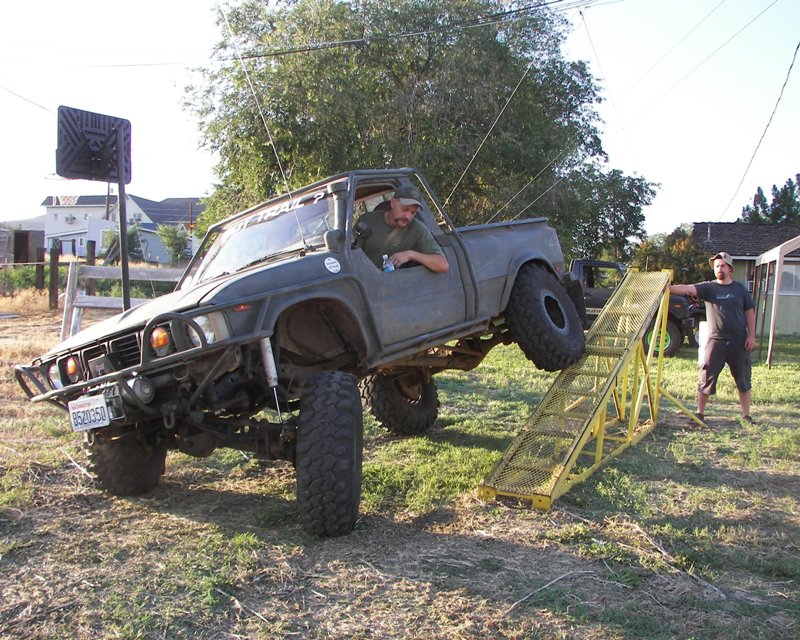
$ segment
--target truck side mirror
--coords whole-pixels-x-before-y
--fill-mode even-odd
[[[361,221],[355,225],[353,232],[353,240],[352,247],[354,248],[359,240],[360,238],[368,239],[372,234],[372,230],[365,222]]]
[[[323,235],[323,239],[326,249],[330,252],[337,252],[341,251],[344,237],[342,231],[338,230],[328,230]]]

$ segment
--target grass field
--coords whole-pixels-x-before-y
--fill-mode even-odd
[[[800,627],[800,339],[780,341],[774,367],[755,366],[753,414],[759,426],[740,423],[732,380],[726,377],[707,411],[709,429],[690,428],[675,407],[663,399],[659,424],[651,434],[542,513],[517,504],[479,502],[475,491],[554,378],[531,367],[514,347],[497,348],[475,372],[447,372],[437,377],[442,405],[438,422],[426,437],[395,439],[366,419],[362,516],[351,536],[319,540],[302,532],[294,507],[294,476],[290,465],[260,461],[234,451],[219,451],[203,461],[171,452],[162,484],[152,493],[135,499],[112,498],[96,490],[87,476],[79,437],[69,432],[63,415],[54,408],[28,404],[13,380],[12,364],[28,361],[56,343],[60,320],[36,300],[2,300],[0,329],[0,638],[594,638],[601,639],[732,638],[798,638]],[[665,388],[693,408],[697,353],[685,346],[665,367]]]

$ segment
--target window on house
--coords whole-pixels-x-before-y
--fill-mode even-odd
[[[794,295],[800,295],[800,264],[796,264],[784,264],[782,268],[781,275],[780,291],[781,295],[785,294]]]
[[[58,215],[59,214],[55,213],[53,215],[53,220],[56,221],[58,220]]]

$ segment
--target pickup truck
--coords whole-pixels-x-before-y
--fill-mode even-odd
[[[425,433],[438,417],[439,400],[434,375],[446,369],[473,370],[495,345],[516,342],[535,365],[546,370],[564,369],[582,357],[584,346],[581,287],[565,270],[557,234],[542,218],[455,228],[427,182],[413,169],[352,171],[334,176],[238,213],[212,226],[173,292],[113,316],[66,339],[30,364],[15,366],[16,379],[32,401],[53,403],[67,412],[72,430],[83,433],[89,468],[99,487],[115,495],[133,495],[151,490],[164,472],[167,449],[202,458],[221,446],[239,449],[269,459],[286,459],[295,465],[297,503],[303,528],[323,537],[348,533],[355,526],[360,498],[364,407],[395,436]],[[417,215],[431,232],[450,264],[448,273],[435,273],[421,266],[384,273],[361,250],[355,237],[368,231],[358,217],[391,199],[396,189],[409,184],[422,190],[424,203]]]
[[[586,311],[587,324],[590,325],[598,315],[623,277],[627,268],[624,264],[618,262],[583,259],[573,259],[570,263],[569,272],[581,283]],[[686,297],[670,294],[664,355],[670,358],[677,353],[685,336],[690,346],[697,347],[695,335],[695,318],[701,313]],[[649,345],[653,331],[652,326],[645,336],[645,343]]]

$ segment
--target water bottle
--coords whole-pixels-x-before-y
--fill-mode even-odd
[[[382,268],[384,272],[391,272],[395,270],[395,268],[391,261],[389,260],[388,255],[384,254],[382,257],[383,262],[382,264]]]

